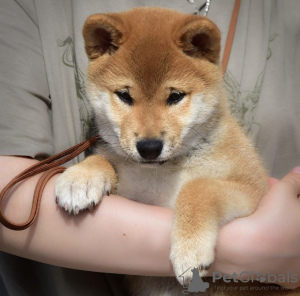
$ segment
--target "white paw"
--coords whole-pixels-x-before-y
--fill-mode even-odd
[[[197,268],[199,269],[199,275],[202,277],[206,275],[210,267],[214,260],[215,254],[215,248],[217,237],[217,233],[209,232],[205,234],[204,233],[200,234],[199,237],[191,239],[173,239],[171,249],[170,258],[172,262],[174,271],[177,278],[180,284],[186,284],[191,281],[193,276],[192,269]]]
[[[114,189],[115,185],[114,179],[108,177],[106,173],[99,168],[98,169],[92,168],[87,168],[79,164],[67,169],[57,180],[55,186],[56,203],[70,213],[78,214],[80,210],[88,209],[93,210],[104,195],[108,195]]]

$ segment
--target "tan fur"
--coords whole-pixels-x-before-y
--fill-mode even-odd
[[[190,267],[200,267],[200,275],[205,276],[208,268],[214,259],[214,251],[220,226],[235,218],[249,215],[255,210],[260,199],[267,192],[267,177],[254,148],[230,114],[228,110],[220,66],[220,32],[214,23],[204,17],[183,14],[175,11],[157,8],[138,8],[126,12],[94,15],[88,18],[83,29],[86,51],[90,61],[88,70],[87,92],[95,117],[99,133],[105,142],[98,146],[98,154],[69,169],[59,178],[57,194],[60,205],[75,213],[90,206],[80,204],[82,197],[78,192],[98,176],[105,178],[106,182],[98,182],[98,186],[103,195],[108,183],[112,190],[117,180],[113,169],[102,156],[106,158],[114,167],[118,176],[117,193],[129,198],[146,203],[174,208],[175,215],[172,236],[171,258],[177,278]],[[136,295],[178,295],[183,288],[170,279],[173,284],[153,284],[155,279],[138,279],[133,285]],[[144,139],[154,139],[163,143],[163,149],[153,162],[144,160],[136,145]],[[169,97],[174,91],[185,94],[184,98],[177,103],[169,104]],[[129,94],[133,101],[125,101],[119,97],[120,91]],[[80,174],[80,181],[76,175]]]

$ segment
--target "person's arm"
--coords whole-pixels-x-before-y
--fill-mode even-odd
[[[50,264],[77,269],[102,272],[164,276],[173,274],[172,267],[169,260],[170,236],[172,221],[172,211],[168,209],[146,205],[113,195],[105,196],[93,212],[84,212],[76,216],[69,215],[56,205],[54,193],[55,176],[50,180],[45,189],[42,200],[39,217],[33,226],[23,231],[12,231],[0,225],[0,249],[6,252]],[[29,179],[12,192],[7,202],[3,202],[6,216],[15,222],[22,222],[26,220],[30,212],[32,196],[38,176]],[[20,171],[33,164],[35,160],[16,157],[0,156],[0,190]]]
[[[21,155],[34,157],[39,154],[45,154],[52,155],[54,152],[53,131],[51,120],[53,106],[50,98],[50,94],[40,35],[37,18],[33,1],[23,1],[19,4],[18,1],[0,0],[0,63],[1,67],[0,76],[0,155]],[[68,147],[68,143],[66,139],[66,148]]]
[[[172,211],[165,208],[146,205],[131,201],[121,197],[112,195],[105,197],[94,212],[86,212],[76,216],[70,216],[56,206],[54,195],[55,176],[46,187],[42,201],[39,218],[32,227],[24,231],[18,232],[12,231],[0,226],[0,249],[7,252],[51,264],[78,269],[142,275],[173,276],[173,272],[169,258],[171,229],[172,225]],[[249,217],[237,219],[221,228],[216,251],[216,259],[210,271],[210,276],[214,270],[229,274],[247,271],[278,274],[288,272],[300,275],[300,204],[297,196],[300,192],[300,174],[291,172],[283,180],[273,185],[268,193],[262,200],[256,212]],[[15,190],[5,208],[6,215],[16,222],[23,222],[27,217],[31,204],[32,195],[37,178],[34,177]],[[18,172],[32,164],[35,160],[11,157],[0,157],[0,190]],[[283,286],[292,287],[291,283],[278,283]],[[299,280],[295,286],[300,286]]]

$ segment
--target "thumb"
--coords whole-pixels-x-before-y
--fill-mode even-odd
[[[271,187],[275,184],[279,182],[280,182],[280,180],[273,177],[271,177],[268,179],[269,187]]]
[[[282,183],[288,185],[288,186],[293,192],[296,196],[300,194],[300,167],[295,167],[293,170],[284,177],[281,180]]]
[[[259,208],[264,209],[270,209],[271,206],[282,207],[287,204],[287,200],[296,201],[296,197],[300,194],[300,167],[296,167],[279,181],[274,178],[269,178],[270,189],[267,193],[262,199],[259,204]]]

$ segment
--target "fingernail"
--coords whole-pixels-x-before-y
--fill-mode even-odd
[[[300,174],[300,167],[296,167],[291,171],[295,173]]]

